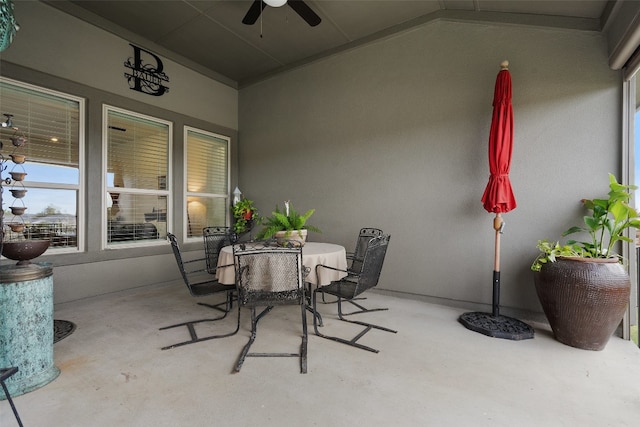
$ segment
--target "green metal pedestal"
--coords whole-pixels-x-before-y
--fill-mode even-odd
[[[32,391],[47,384],[56,378],[60,372],[54,365],[53,347],[53,271],[50,263],[33,263],[25,266],[9,265],[0,267],[0,367],[18,367],[18,372],[6,381],[9,394],[13,397]],[[6,399],[4,392],[0,389],[0,400]]]

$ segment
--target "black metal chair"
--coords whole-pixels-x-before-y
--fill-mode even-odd
[[[230,227],[222,226],[211,226],[203,228],[203,235],[205,251],[206,269],[211,274],[215,274],[216,272],[219,254],[222,247],[236,243],[237,239],[237,235]],[[233,267],[231,266],[223,266],[226,267]]]
[[[376,349],[357,343],[359,339],[372,329],[376,329],[393,333],[397,333],[397,331],[381,326],[359,321],[347,320],[344,316],[375,311],[388,310],[386,308],[367,309],[352,301],[359,295],[377,285],[386,254],[390,238],[389,234],[369,239],[363,258],[361,269],[358,275],[344,270],[348,274],[343,279],[315,289],[313,296],[313,310],[317,311],[317,296],[319,292],[337,296],[338,316],[341,321],[360,325],[366,327],[352,339],[347,339],[326,335],[319,332],[315,315],[314,317],[314,328],[316,335],[359,348],[377,353]],[[342,313],[342,301],[348,302],[360,308],[357,312]],[[323,265],[317,265],[315,269],[321,268],[338,269]]]
[[[236,261],[236,281],[239,305],[251,308],[251,332],[249,340],[242,350],[235,367],[235,371],[239,372],[244,362],[246,357],[299,357],[300,361],[301,373],[307,373],[307,344],[308,340],[304,278],[308,272],[302,264],[302,247],[287,247],[269,246],[265,244],[236,244],[234,248],[234,257]],[[278,305],[300,305],[303,331],[301,347],[299,353],[248,353],[256,338],[258,321]],[[266,307],[258,315],[257,307]]]
[[[235,285],[225,285],[220,283],[214,278],[204,269],[189,268],[185,266],[195,262],[204,263],[205,259],[195,259],[187,261],[183,261],[181,253],[176,237],[171,233],[166,234],[171,243],[173,252],[184,282],[193,297],[201,297],[221,293],[225,293],[225,301],[214,305],[200,302],[198,304],[212,308],[224,312],[221,316],[213,318],[207,318],[184,322],[160,328],[160,330],[164,330],[184,326],[188,328],[191,338],[192,339],[161,348],[164,350],[198,342],[231,336],[238,332],[239,328],[239,315],[236,330],[223,334],[198,337],[194,325],[205,322],[211,322],[223,319],[227,316],[232,307],[233,294],[236,288]]]
[[[385,233],[380,229],[371,227],[365,227],[360,229],[353,252],[346,252],[347,261],[351,261],[346,271],[353,274],[358,274],[361,270],[363,260],[367,245],[370,239],[376,237],[381,236]],[[335,303],[335,300],[327,302],[325,299],[325,295],[323,292],[322,297],[322,303]],[[360,298],[356,298],[356,300],[363,300],[367,298],[362,297]],[[321,322],[319,326],[323,326]]]
[[[358,274],[361,270],[365,252],[370,239],[381,236],[384,234],[382,230],[377,228],[366,227],[360,229],[354,251],[347,253],[347,260],[351,262],[347,269],[351,273]]]
[[[11,397],[7,387],[5,383],[6,380],[13,375],[18,372],[18,367],[11,367],[9,368],[0,368],[0,384],[5,395],[7,400],[8,401],[16,419],[19,426],[23,427],[20,417]]]

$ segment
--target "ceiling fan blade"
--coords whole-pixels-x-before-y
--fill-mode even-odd
[[[302,0],[288,0],[287,4],[298,14],[311,26],[316,26],[321,23],[321,18]]]
[[[260,15],[262,11],[266,7],[266,3],[260,0],[254,0],[248,11],[242,21],[242,23],[247,25],[251,25],[255,24]]]

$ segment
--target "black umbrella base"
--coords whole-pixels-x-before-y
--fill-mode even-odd
[[[458,320],[467,328],[471,330],[491,337],[515,340],[519,340],[530,339],[534,337],[534,331],[532,327],[525,323],[517,319],[501,315],[494,316],[490,313],[476,312],[470,312],[462,314]]]

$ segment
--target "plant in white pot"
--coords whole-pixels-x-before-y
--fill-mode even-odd
[[[304,245],[308,231],[321,232],[318,228],[306,222],[316,210],[312,208],[301,215],[297,212],[289,201],[285,201],[285,208],[282,212],[277,205],[271,216],[267,217],[262,220],[263,229],[256,235],[256,239],[261,240],[266,240],[275,237],[281,245],[285,241],[293,240],[297,241],[300,245]]]
[[[537,293],[546,316],[557,340],[570,346],[591,350],[602,350],[620,323],[629,302],[630,280],[621,256],[614,252],[617,243],[633,241],[624,234],[630,228],[640,228],[640,222],[637,211],[628,204],[631,193],[637,186],[619,184],[614,175],[609,174],[609,184],[610,190],[606,199],[583,199],[582,204],[591,213],[583,217],[584,225],[571,227],[562,236],[585,232],[590,238],[584,241],[568,240],[563,246],[559,242],[539,241],[537,246],[540,251],[531,268],[534,272],[534,280]]]

